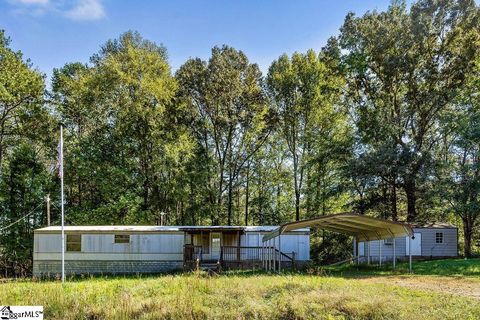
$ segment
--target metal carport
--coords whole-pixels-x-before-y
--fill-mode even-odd
[[[327,215],[316,218],[297,221],[283,224],[263,237],[262,239],[264,250],[272,252],[264,256],[263,265],[266,270],[281,271],[281,254],[276,254],[276,249],[270,250],[268,248],[275,248],[277,239],[278,239],[278,252],[281,252],[281,248],[280,235],[285,232],[303,228],[315,226],[325,230],[348,235],[354,237],[355,255],[358,256],[358,242],[363,241],[381,240],[407,236],[410,242],[414,234],[411,227],[408,224],[380,219],[352,213],[342,213],[338,214]],[[410,251],[409,256],[409,269],[412,270],[412,260]],[[395,268],[395,241],[393,241],[394,256],[393,263]],[[379,246],[380,254],[380,265],[381,263],[381,246]]]

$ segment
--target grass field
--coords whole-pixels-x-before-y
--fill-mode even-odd
[[[63,286],[57,281],[36,281],[26,280],[0,283],[0,304],[17,305],[44,305],[46,319],[200,319],[207,318],[230,319],[248,319],[252,318],[271,319],[480,319],[480,258],[467,261],[458,259],[415,263],[416,274],[410,275],[398,271],[394,272],[374,267],[344,267],[320,269],[312,269],[308,272],[277,275],[251,272],[234,272],[212,277],[199,273],[141,277],[101,277],[82,279],[73,279]]]

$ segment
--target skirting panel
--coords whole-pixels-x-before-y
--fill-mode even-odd
[[[126,274],[149,273],[157,273],[173,271],[182,269],[183,265],[183,261],[104,261],[74,260],[76,261],[69,260],[65,262],[65,274],[70,275],[95,274]],[[40,260],[33,262],[33,275],[37,277],[54,277],[61,274],[61,261],[53,260]]]

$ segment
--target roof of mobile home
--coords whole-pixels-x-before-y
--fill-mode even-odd
[[[182,232],[189,231],[187,232],[204,231],[230,231],[253,232],[269,232],[275,230],[279,226],[137,226],[115,225],[104,225],[102,226],[65,226],[64,229],[67,232]],[[35,232],[42,233],[55,233],[61,231],[61,226],[50,226],[34,230]],[[309,232],[309,227],[296,230],[298,232]]]

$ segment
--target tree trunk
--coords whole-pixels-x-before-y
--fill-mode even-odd
[[[233,201],[232,196],[233,198],[233,192],[232,187],[233,189],[232,182],[232,171],[233,170],[229,169],[228,189],[228,208],[227,225],[231,225],[232,217],[232,211]]]
[[[394,179],[392,186],[391,202],[392,218],[393,221],[397,221],[398,220],[397,201],[397,189],[396,180]]]
[[[471,246],[473,230],[473,224],[471,220],[467,215],[466,217],[462,219],[463,223],[464,237],[464,255],[467,259],[471,257]]]
[[[296,221],[299,221],[300,219],[300,192],[295,191],[295,213]]]
[[[416,211],[416,188],[415,181],[409,179],[405,181],[404,189],[406,194],[407,200],[407,221],[410,222],[414,222],[417,216]]]
[[[249,175],[250,165],[248,162],[246,173],[246,179],[245,198],[245,226],[248,226],[249,200]]]

